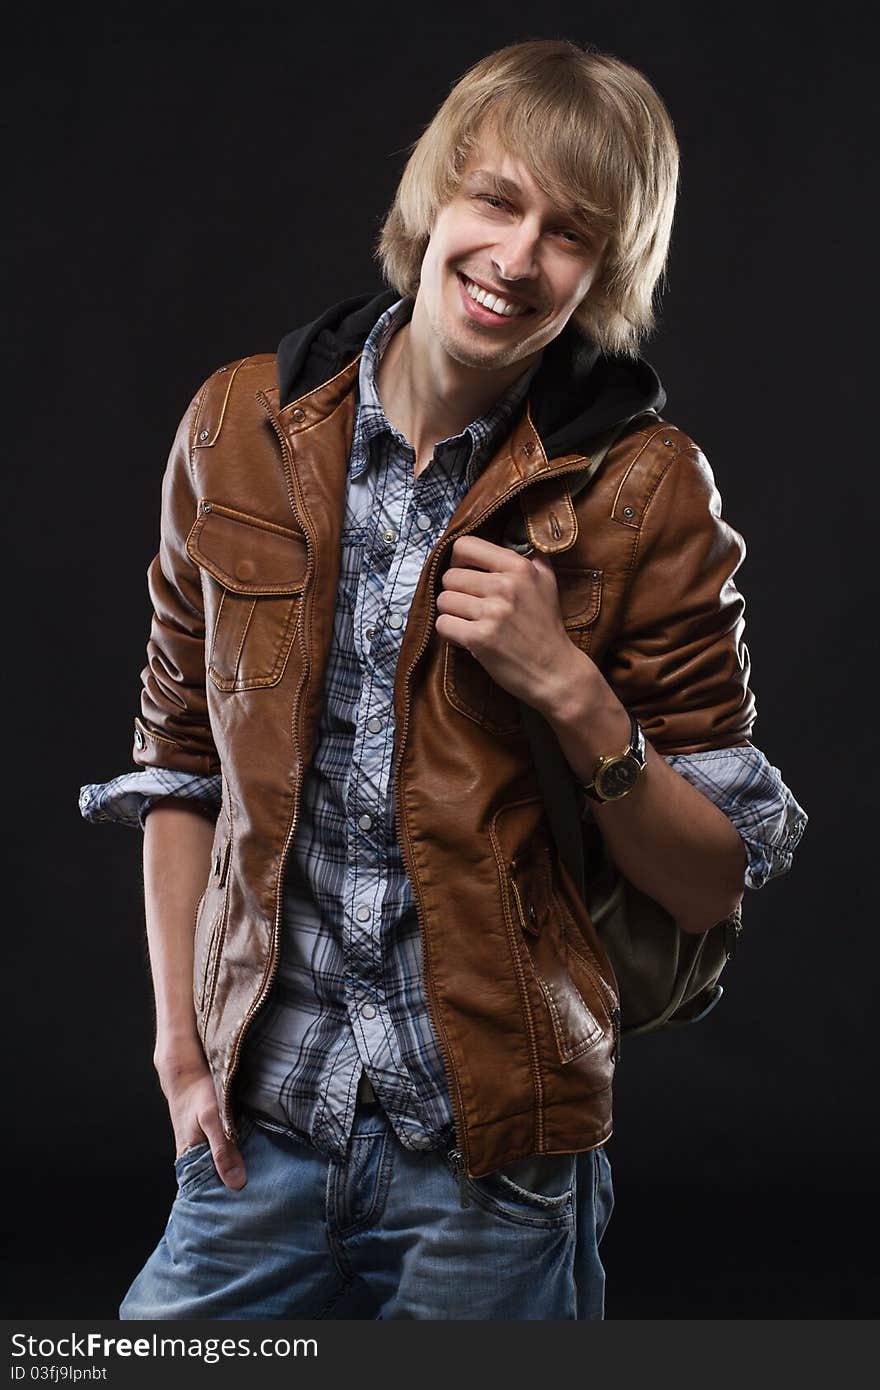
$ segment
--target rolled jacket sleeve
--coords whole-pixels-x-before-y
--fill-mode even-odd
[[[732,580],[747,553],[743,537],[721,517],[721,499],[706,458],[686,437],[670,432],[686,443],[678,445],[647,502],[633,559],[621,626],[600,666],[623,705],[635,715],[653,746],[660,753],[684,753],[747,743],[755,717],[755,701],[748,685],[751,661],[743,638],[745,601]]]
[[[788,870],[808,819],[780,775],[750,739],[756,715],[755,698],[749,687],[750,661],[744,638],[745,601],[733,580],[747,553],[743,537],[721,517],[722,501],[711,469],[700,449],[679,432],[671,429],[663,446],[676,446],[646,505],[634,556],[622,623],[602,665],[603,674],[625,707],[635,715],[656,752],[726,814],[745,842],[748,860],[744,886],[756,889]]]
[[[187,554],[186,541],[197,514],[198,503],[192,470],[194,434],[201,392],[193,400],[179,426],[163,478],[160,547],[146,574],[154,613],[147,650],[147,663],[142,672],[141,716],[135,720],[133,759],[138,765],[167,768],[207,776],[220,771],[220,763],[210,724],[205,677],[205,620],[200,571]]]
[[[115,823],[143,829],[148,812],[158,803],[171,800],[184,802],[210,820],[215,821],[220,809],[222,790],[222,778],[220,774],[202,775],[182,772],[172,769],[155,767],[121,774],[104,783],[86,784],[80,788],[79,803],[81,815],[90,823]]]
[[[809,819],[784,782],[779,769],[771,765],[759,748],[747,745],[733,748],[710,750],[684,755],[665,755],[666,762],[724,812],[739,832],[745,844],[748,857],[745,886],[755,890],[790,869],[794,853]]]

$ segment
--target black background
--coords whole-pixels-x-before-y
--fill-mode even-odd
[[[661,327],[645,349],[668,389],[667,415],[704,446],[722,493],[726,518],[747,538],[748,557],[740,573],[759,714],[754,736],[811,816],[792,874],[746,896],[744,937],[717,1013],[688,1032],[633,1041],[623,1050],[612,1153],[618,1204],[605,1245],[609,1318],[868,1317],[876,1306],[876,1260],[868,1235],[878,1162],[873,1018],[876,973],[874,651],[876,513],[873,372],[869,376],[876,254],[868,141],[875,50],[854,9],[835,5],[825,27],[810,26],[797,6],[548,3],[539,6],[341,7],[247,4],[236,13],[200,6],[59,17],[21,14],[7,34],[9,357],[4,415],[8,646],[3,751],[6,850],[4,1211],[11,1241],[5,1313],[33,1317],[114,1316],[118,1300],[161,1233],[173,1192],[171,1131],[151,1066],[152,1018],[142,920],[140,832],[80,822],[77,788],[127,769],[149,613],[144,572],[157,544],[160,477],[178,418],[202,379],[224,361],[274,348],[283,333],[342,297],[380,286],[370,251],[411,143],[457,76],[486,51],[532,35],[586,40],[642,68],[668,102],[683,149],[682,186]]]

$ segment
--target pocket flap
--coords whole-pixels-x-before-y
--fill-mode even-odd
[[[303,589],[307,567],[307,545],[304,535],[268,521],[205,500],[200,503],[199,514],[187,538],[186,551],[195,563],[206,570],[227,589],[241,594],[295,594]]]

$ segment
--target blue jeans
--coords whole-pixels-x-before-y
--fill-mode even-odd
[[[523,1159],[483,1178],[466,1180],[467,1206],[462,1206],[460,1186],[441,1153],[416,1153],[402,1147],[379,1107],[359,1106],[346,1159],[328,1159],[309,1145],[240,1117],[240,1145],[249,1178],[243,1190],[229,1190],[217,1178],[209,1147],[202,1142],[175,1160],[178,1190],[163,1237],[132,1284],[120,1308],[121,1319],[600,1319],[604,1312],[604,1273],[597,1248],[613,1207],[610,1167],[604,1150]]]

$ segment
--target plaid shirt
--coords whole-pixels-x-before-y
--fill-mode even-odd
[[[393,333],[410,317],[411,301],[402,299],[378,320],[365,345],[359,371],[359,397],[349,464],[337,603],[316,752],[304,779],[299,820],[287,864],[283,890],[281,959],[273,990],[246,1038],[237,1082],[239,1099],[267,1125],[306,1136],[321,1152],[342,1156],[347,1149],[360,1077],[365,1071],[402,1144],[411,1149],[435,1148],[448,1141],[452,1116],[442,1060],[430,1020],[423,987],[420,933],[412,893],[395,832],[393,790],[395,735],[392,698],[395,669],[411,601],[424,563],[479,471],[510,431],[534,372],[525,373],[488,413],[457,436],[436,445],[431,463],[414,478],[415,452],[388,422],[375,387],[378,362]],[[760,750],[750,747],[668,756],[667,761],[725,812],[744,838],[748,853],[747,886],[755,888],[788,869],[807,817]],[[150,808],[165,795],[190,798],[216,816],[221,779],[149,768],[81,789],[80,808],[86,819],[142,825]]]

